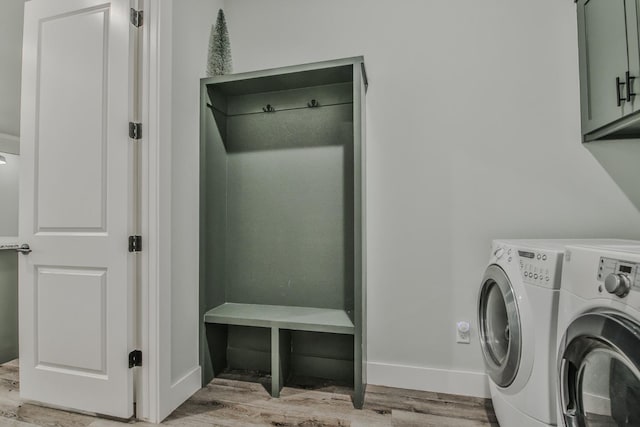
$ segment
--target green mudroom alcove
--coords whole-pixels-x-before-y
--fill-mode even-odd
[[[201,80],[200,249],[200,307],[202,318],[201,364],[204,384],[225,370],[259,371],[271,375],[271,393],[276,398],[290,377],[312,377],[353,383],[355,407],[362,407],[366,378],[366,323],[364,144],[365,95],[367,84],[363,58],[357,57],[275,69],[207,78]]]

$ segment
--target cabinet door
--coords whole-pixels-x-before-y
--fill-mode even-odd
[[[133,371],[129,369],[128,354],[133,349],[135,257],[128,252],[127,242],[133,215],[132,191],[133,163],[128,136],[129,74],[129,0],[30,0],[25,6],[21,119],[20,237],[34,252],[19,256],[19,321],[20,393],[23,398],[52,405],[125,418],[133,416]]]
[[[638,94],[631,97],[631,105],[634,112],[640,110],[640,33],[639,29],[640,25],[640,16],[638,12],[640,9],[640,0],[626,0],[626,23],[627,29],[628,51],[629,72],[631,77],[635,77],[631,81],[631,93]],[[625,88],[625,94],[627,89]]]
[[[580,0],[577,5],[578,19],[578,34],[580,61],[581,107],[582,115],[582,134],[588,133],[620,118],[626,113],[631,112],[631,106],[622,101],[622,107],[617,105],[616,77],[623,83],[625,79],[625,73],[628,69],[628,56],[626,27],[625,0]],[[622,85],[619,89],[621,97],[626,94],[626,87]]]

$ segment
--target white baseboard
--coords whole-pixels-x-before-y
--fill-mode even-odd
[[[161,404],[161,413],[159,413],[156,419],[151,419],[150,422],[159,423],[163,420],[197,391],[202,387],[201,378],[201,367],[197,366],[181,378],[174,382],[171,387],[171,392],[164,397],[170,400]]]
[[[367,362],[367,379],[368,384],[410,389],[479,397],[490,398],[490,392],[487,377],[484,372],[461,371],[391,364],[372,362]]]

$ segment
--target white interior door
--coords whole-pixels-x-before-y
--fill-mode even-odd
[[[26,3],[25,12],[21,119],[20,238],[32,248],[32,253],[19,255],[19,315],[21,396],[27,399],[69,408],[126,418],[133,416],[133,376],[128,364],[128,355],[134,344],[134,299],[135,255],[129,253],[127,244],[133,221],[132,185],[133,167],[128,131],[130,89],[129,0],[31,0]]]

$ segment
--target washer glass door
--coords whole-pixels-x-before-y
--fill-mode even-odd
[[[521,329],[519,313],[513,288],[505,272],[498,265],[492,265],[487,268],[482,284],[479,301],[479,319],[480,339],[487,372],[490,377],[498,386],[505,387],[509,386],[516,377],[521,357]]]
[[[622,316],[612,313],[590,313],[575,320],[567,330],[563,355],[560,364],[561,407],[565,426],[640,426],[640,328],[633,322]]]

